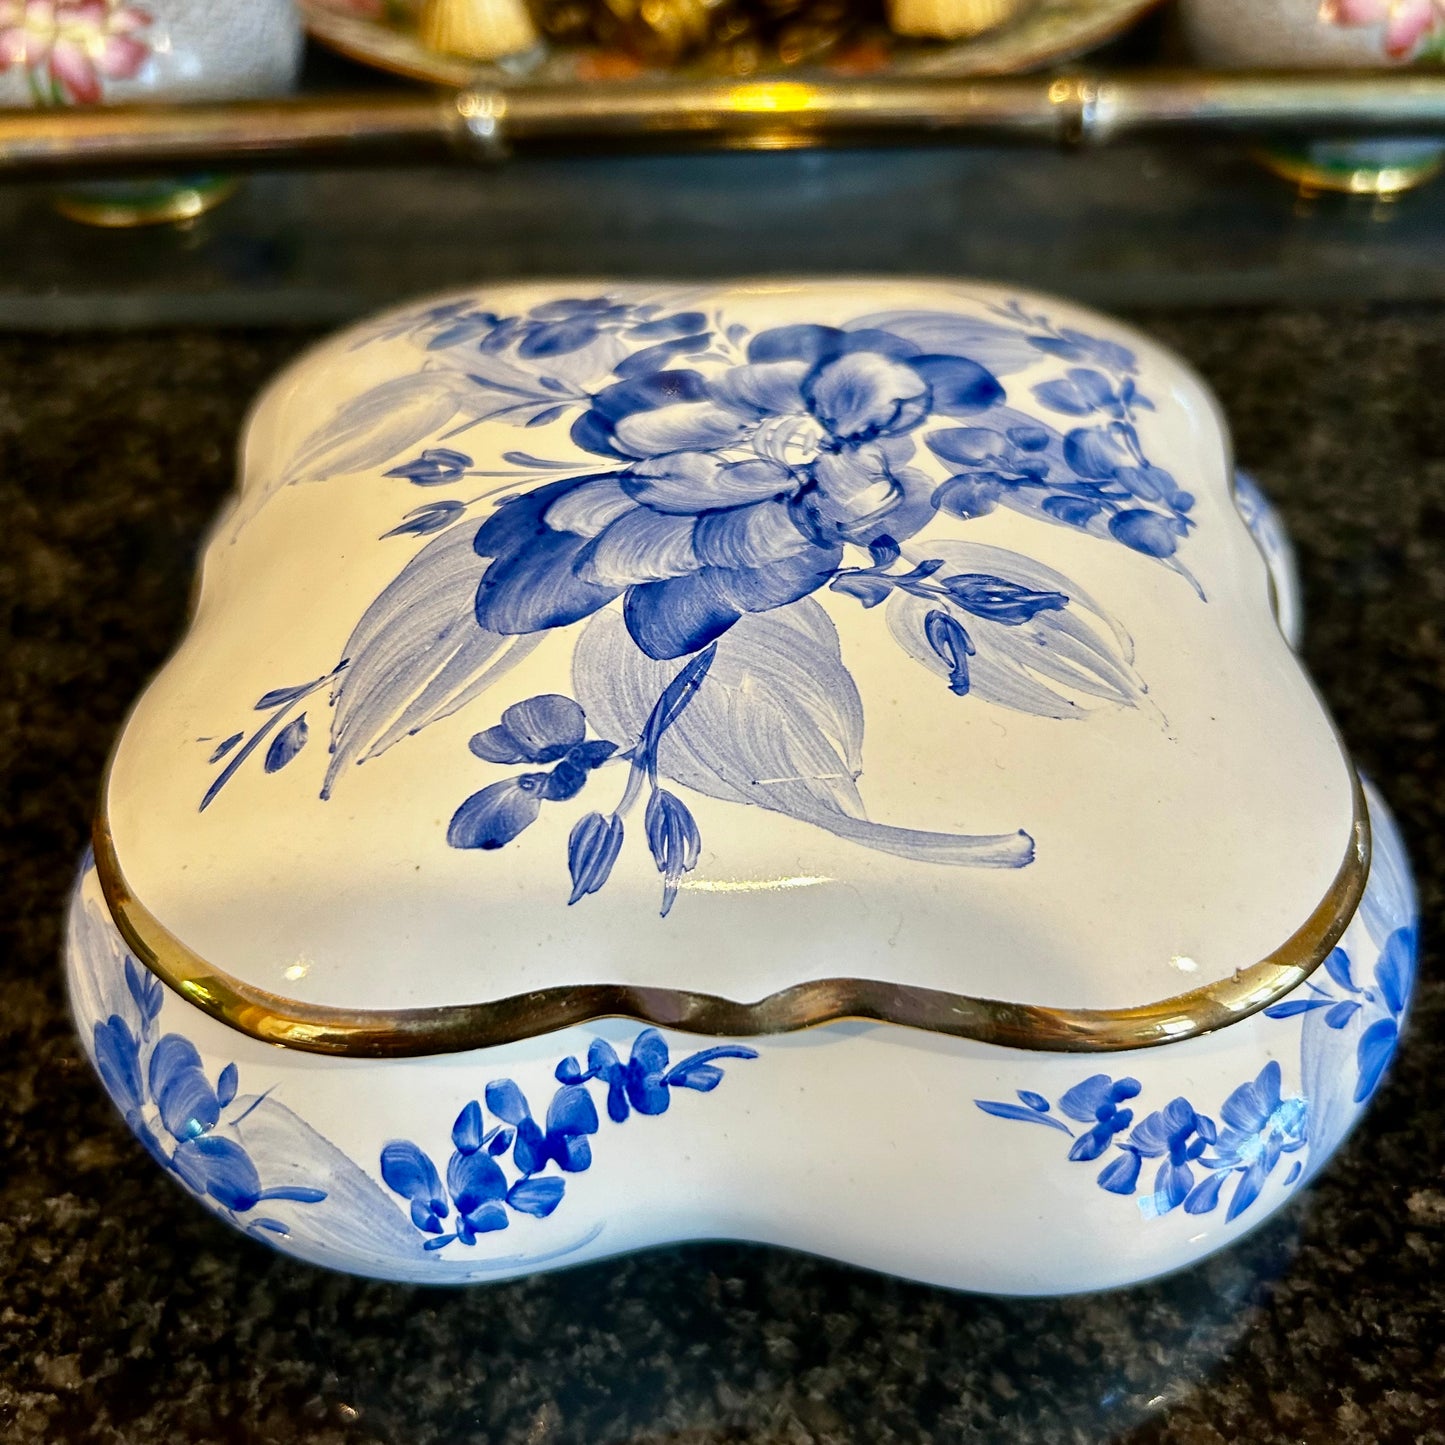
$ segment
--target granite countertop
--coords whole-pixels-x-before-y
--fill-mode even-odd
[[[1445,715],[1445,308],[1360,310],[1142,313],[1134,318],[1190,357],[1216,386],[1235,427],[1238,454],[1277,498],[1298,539],[1311,614],[1306,653],[1356,755],[1394,801],[1420,870],[1427,944],[1412,1034],[1367,1122],[1309,1193],[1231,1252],[1177,1278],[1111,1295],[1054,1301],[995,1301],[904,1284],[802,1256],[723,1244],[670,1249],[518,1282],[449,1293],[371,1283],[296,1265],[214,1222],[158,1174],[104,1097],[72,1038],[57,963],[60,915],[108,744],[130,700],[180,631],[196,541],[230,481],[232,449],[248,397],[309,338],[297,332],[0,338],[0,595],[4,598],[3,768],[4,984],[0,1037],[0,1439],[19,1442],[255,1441],[682,1445],[1017,1441],[1445,1443],[1445,1042],[1439,1035],[1445,995],[1433,946],[1445,872],[1441,720]]]

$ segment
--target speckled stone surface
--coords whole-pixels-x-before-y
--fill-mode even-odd
[[[1434,946],[1445,872],[1442,718],[1445,706],[1445,310],[1145,314],[1136,318],[1195,362],[1215,385],[1235,426],[1238,454],[1278,499],[1298,539],[1311,611],[1307,656],[1357,756],[1395,802],[1420,869],[1427,947],[1411,1036],[1367,1123],[1307,1195],[1232,1252],[1168,1281],[1108,1296],[1049,1302],[992,1301],[906,1285],[796,1255],[718,1244],[670,1250],[504,1285],[447,1294],[331,1276],[289,1262],[214,1222],[162,1176],[124,1130],[72,1041],[56,961],[62,903],[110,739],[132,697],[180,630],[198,534],[229,484],[232,449],[248,397],[306,338],[297,333],[0,339],[0,604],[4,931],[0,1001],[0,1440],[20,1442],[403,1442],[407,1445],[824,1445],[986,1441],[1395,1445],[1445,1441],[1445,996]]]

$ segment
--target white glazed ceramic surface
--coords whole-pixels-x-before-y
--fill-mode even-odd
[[[285,92],[293,86],[300,63],[303,35],[295,0],[136,0],[0,0],[0,106],[136,102],[151,98],[177,101],[256,96]]]
[[[1351,836],[1352,774],[1286,638],[1298,629],[1298,592],[1279,520],[1248,481],[1232,496],[1229,448],[1212,398],[1187,368],[1134,332],[1063,302],[966,284],[841,281],[705,287],[512,286],[396,311],[321,345],[288,370],[257,404],[244,443],[242,492],[208,544],[193,628],[128,722],[109,781],[108,818],[129,887],[168,929],[220,971],[300,1005],[387,1009],[468,1004],[597,982],[753,1001],[808,981],[859,977],[1015,1003],[1126,1009],[1230,978],[1283,944],[1329,893]],[[1400,1033],[1414,962],[1414,903],[1398,836],[1372,793],[1375,854],[1366,900],[1324,969],[1268,1011],[1191,1041],[1106,1056],[1012,1050],[884,1024],[838,1023],[791,1036],[708,1039],[611,1018],[473,1052],[388,1062],[327,1058],[256,1043],[172,995],[128,958],[89,873],[73,905],[70,962],[76,1016],[108,1089],[165,1167],[237,1223],[310,1260],[401,1279],[487,1278],[686,1237],[771,1241],[947,1284],[1025,1294],[1117,1284],[1188,1263],[1264,1217],[1330,1154],[1378,1083]]]

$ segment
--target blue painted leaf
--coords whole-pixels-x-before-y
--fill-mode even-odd
[[[525,425],[530,428],[546,425],[566,415],[570,408],[569,404],[560,404],[544,408],[534,413],[527,418]]]
[[[242,739],[244,734],[237,731],[219,743],[209,757],[208,762],[214,764],[226,756]]]
[[[535,1217],[543,1218],[551,1214],[561,1202],[565,1189],[565,1181],[555,1177],[530,1177],[519,1181],[507,1194],[507,1203],[516,1211]]]
[[[1231,1222],[1258,1198],[1267,1176],[1266,1157],[1262,1153],[1249,1167],[1239,1172],[1237,1184],[1232,1195],[1226,1215],[1226,1222]]]
[[[1211,1212],[1216,1208],[1221,1189],[1231,1171],[1221,1169],[1208,1174],[1190,1193],[1184,1203],[1186,1213],[1197,1215]]]
[[[1413,927],[1402,927],[1393,931],[1387,940],[1376,968],[1375,977],[1391,1013],[1397,1017],[1402,1014],[1409,995],[1414,973],[1415,933]]]
[[[725,1059],[750,1060],[758,1057],[756,1050],[738,1045],[722,1045],[703,1050],[682,1060],[664,1076],[663,1082],[670,1086],[684,1087],[704,1092],[710,1091],[723,1078],[722,1071],[714,1069],[714,1061]]]
[[[267,751],[263,765],[264,771],[268,774],[274,773],[292,761],[305,745],[309,737],[309,730],[304,712],[284,726],[273,739]]]
[[[1303,1170],[1303,1164],[1301,1160],[1296,1160],[1291,1167],[1284,1179],[1283,1183],[1287,1187],[1296,1182]]]
[[[985,866],[1019,866],[1031,856],[1032,842],[1022,833],[979,837],[895,827],[867,820],[858,784],[863,728],[862,702],[842,656],[836,630],[824,610],[810,598],[771,611],[743,616],[720,640],[706,680],[658,744],[659,772],[677,783],[705,796],[767,808],[822,827],[852,841],[914,859]],[[598,733],[613,738],[638,737],[675,665],[653,661],[638,649],[617,612],[607,608],[591,617],[579,638],[573,658],[573,690]],[[749,700],[745,712],[736,705],[743,695]]]
[[[1071,1135],[1071,1131],[1058,1119],[1044,1115],[1027,1106],[998,1101],[975,1100],[976,1105],[984,1112],[1003,1119],[1042,1124]]]
[[[1013,627],[1030,621],[1043,611],[1064,609],[1070,599],[1059,591],[1042,592],[989,574],[973,573],[955,575],[943,578],[940,584],[958,606],[979,617],[991,619]]]
[[[1285,1019],[1316,1010],[1333,1007],[1336,1001],[1328,996],[1300,999],[1293,999],[1271,1006],[1264,1010],[1266,1017],[1274,1019]]]
[[[948,576],[987,576],[1050,600],[1065,598],[1067,606],[1033,607],[1019,594],[1024,604],[1009,620],[973,613],[968,616],[967,636],[976,650],[968,660],[969,695],[1013,710],[1058,719],[1085,716],[1090,705],[1139,706],[1145,696],[1144,684],[1132,668],[1132,641],[1116,621],[1075,584],[1045,565],[1023,555],[980,544],[940,541],[930,544],[930,552],[944,561]],[[884,612],[890,633],[909,655],[939,676],[951,677],[951,664],[938,654],[928,634],[928,620],[936,604],[898,589]],[[1033,616],[1017,621],[1021,612],[1032,610]]]
[[[473,389],[466,379],[453,371],[437,369],[390,378],[347,401],[305,440],[280,478],[281,486],[300,481],[322,480],[382,466],[449,423]]]
[[[1122,1195],[1132,1195],[1136,1190],[1141,1164],[1140,1155],[1132,1150],[1124,1150],[1100,1171],[1097,1182],[1106,1191]]]
[[[859,600],[865,608],[872,608],[887,600],[893,591],[894,583],[891,579],[866,573],[845,573],[833,579],[829,585],[832,591],[853,596]]]
[[[453,815],[447,833],[447,843],[454,848],[492,850],[503,846],[514,839],[538,817],[548,775],[541,773],[529,773],[493,784],[467,798]]]
[[[538,645],[542,637],[508,637],[488,632],[477,625],[474,606],[477,584],[483,565],[473,550],[469,527],[446,529],[425,545],[369,608],[351,634],[344,651],[349,663],[336,688],[331,730],[332,754],[322,792],[328,797],[343,769],[381,754],[397,742],[466,705]]]
[[[1158,1213],[1167,1213],[1184,1203],[1194,1185],[1193,1172],[1186,1163],[1175,1163],[1167,1158],[1160,1166],[1156,1176],[1155,1191]]]
[[[467,1103],[459,1113],[454,1123],[451,1135],[455,1149],[464,1154],[473,1153],[482,1146],[482,1117],[480,1107],[476,1100]]]
[[[1030,1108],[1040,1113],[1048,1113],[1051,1106],[1045,1097],[1033,1091],[1019,1090],[1017,1094],[1021,1101]]]
[[[422,505],[407,512],[402,522],[380,535],[382,540],[392,537],[406,535],[428,535],[441,531],[462,515],[466,509],[463,503],[453,500],[445,500]]]
[[[1104,511],[1105,502],[1092,498],[1063,494],[1055,494],[1044,498],[1040,504],[1044,513],[1057,521],[1073,527],[1086,528]]]
[[[98,1071],[107,1090],[123,1113],[129,1117],[142,1107],[143,1089],[138,1044],[127,1022],[113,1013],[106,1021],[95,1023],[93,1031],[93,1043]]]
[[[622,819],[615,814],[606,816],[594,811],[580,819],[570,833],[568,847],[568,866],[572,884],[568,904],[574,904],[582,898],[598,891],[604,886],[621,849],[624,833]]]
[[[1393,1019],[1381,1019],[1370,1025],[1361,1036],[1357,1049],[1358,1076],[1353,1102],[1360,1103],[1371,1096],[1377,1087],[1396,1049],[1399,1034],[1398,1027]]]
[[[1338,1030],[1344,1028],[1361,1008],[1359,1001],[1350,1000],[1339,1003],[1332,1007],[1325,1017],[1325,1022],[1328,1027]]]
[[[488,1152],[494,1156],[501,1156],[511,1147],[515,1132],[509,1128],[501,1128],[494,1131],[490,1136],[486,1145]]]
[[[231,1062],[225,1066],[218,1077],[215,1093],[219,1106],[223,1109],[230,1104],[235,1097],[238,1086],[238,1071],[235,1063]]]
[[[1036,363],[1037,356],[1027,335],[1014,326],[982,318],[944,311],[916,310],[872,313],[848,324],[847,331],[879,330],[912,342],[922,353],[970,358],[996,375],[1005,375],[1022,370]]]
[[[1336,946],[1325,959],[1324,968],[1336,984],[1351,993],[1359,993],[1352,977],[1349,956],[1345,949]]]
[[[1031,345],[1041,352],[1072,361],[1097,363],[1117,372],[1133,372],[1137,364],[1133,352],[1114,342],[1094,337],[1070,328],[1061,328],[1056,335],[1036,335],[1028,338]]]
[[[159,979],[137,963],[131,955],[127,954],[124,961],[124,972],[127,988],[140,1013],[144,1025],[153,1021],[158,1015],[162,1006],[164,995],[163,987]]]
[[[664,734],[677,720],[693,700],[711,668],[717,652],[715,641],[689,659],[667,683],[643,730],[639,746],[645,757],[655,757],[659,742]]]
[[[262,1189],[257,1200],[264,1201],[282,1200],[305,1203],[319,1203],[328,1197],[326,1191],[318,1188],[303,1186],[279,1186]]]
[[[256,711],[268,711],[286,704],[300,700],[315,690],[321,680],[313,680],[303,684],[279,688],[267,692],[253,705]]]

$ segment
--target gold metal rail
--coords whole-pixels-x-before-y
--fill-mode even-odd
[[[1445,136],[1445,73],[1139,71],[991,78],[780,79],[474,87],[447,92],[361,93],[179,106],[125,106],[45,110],[0,110],[0,178],[35,178],[143,169],[220,165],[232,169],[348,163],[383,165],[403,160],[497,162],[515,151],[611,151],[641,149],[787,149],[823,145],[1021,143],[1095,146],[1137,139],[1341,136]]]

